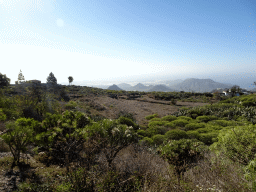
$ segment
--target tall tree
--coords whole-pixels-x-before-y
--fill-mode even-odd
[[[5,75],[7,74],[4,74],[0,73],[0,88],[2,88],[6,86],[9,86],[10,84],[10,79]]]
[[[71,82],[72,83],[74,79],[72,78],[74,77],[70,76],[68,78],[69,82],[69,86]]]
[[[57,84],[57,80],[53,73],[51,72],[47,78],[47,83],[50,84]]]
[[[23,75],[21,69],[18,75],[18,83],[26,81],[25,80],[25,79]]]

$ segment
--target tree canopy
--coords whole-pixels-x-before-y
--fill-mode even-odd
[[[57,80],[53,73],[51,72],[47,78],[48,79],[46,79],[48,84],[57,84]]]
[[[26,81],[25,80],[25,79],[23,75],[21,69],[18,75],[18,83]]]
[[[73,82],[73,80],[74,80],[72,76],[70,76],[68,77],[69,83],[69,84]]]
[[[0,73],[0,88],[2,88],[6,86],[9,86],[10,84],[10,79],[5,75],[7,74],[4,74]]]

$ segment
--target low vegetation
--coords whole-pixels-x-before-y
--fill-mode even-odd
[[[105,108],[92,103],[91,106],[84,106],[82,99],[86,99],[88,95],[100,96],[117,95],[134,95],[132,92],[103,90],[95,88],[73,86],[29,87],[25,88],[17,86],[0,88],[0,126],[0,147],[0,154],[11,153],[11,157],[0,157],[0,169],[6,174],[19,173],[20,179],[12,191],[211,191],[256,191],[256,132],[255,95],[242,96],[225,99],[221,101],[200,107],[188,108],[181,107],[178,112],[162,117],[156,113],[145,117],[145,125],[138,125],[132,113],[121,111],[114,120],[93,113],[92,107]],[[210,102],[212,96],[208,94],[175,93],[161,93],[153,92],[148,94],[151,98],[170,101],[185,100]],[[136,91],[135,95],[146,95]],[[19,92],[18,87],[24,91]],[[0,175],[0,179],[5,177]],[[83,97],[79,100],[75,99]]]

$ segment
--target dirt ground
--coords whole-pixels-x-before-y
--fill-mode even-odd
[[[178,101],[176,105],[171,104],[171,102],[167,101],[155,100],[146,96],[132,100],[122,99],[124,98],[114,99],[107,96],[100,96],[98,97],[85,97],[78,100],[82,104],[88,105],[93,109],[95,114],[98,114],[111,119],[117,118],[119,112],[121,111],[133,114],[138,124],[142,125],[146,123],[145,117],[153,114],[157,114],[161,117],[172,114],[178,111],[179,108],[184,107],[188,107],[203,106],[209,104],[207,103],[180,102]]]

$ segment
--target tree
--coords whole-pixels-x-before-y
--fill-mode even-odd
[[[20,158],[20,154],[21,152],[25,153],[27,149],[28,144],[33,141],[33,132],[34,128],[38,126],[39,122],[32,119],[20,118],[15,122],[11,122],[7,124],[7,132],[1,136],[5,142],[6,143],[8,144],[12,154],[14,158],[12,166],[13,169],[15,165],[19,165]]]
[[[72,76],[70,76],[68,77],[69,83],[69,84],[73,82],[73,80],[74,80]]]
[[[47,79],[47,84],[57,84],[57,80],[53,73],[51,72],[47,78],[46,81]]]
[[[18,75],[18,84],[20,84],[20,83],[25,81],[25,79],[23,75],[21,69]]]
[[[237,85],[234,85],[230,90],[230,91],[232,95],[232,97],[235,96],[236,93],[240,93],[241,92],[241,88]]]
[[[4,74],[0,73],[0,88],[2,88],[6,86],[9,86],[10,84],[10,79]]]

